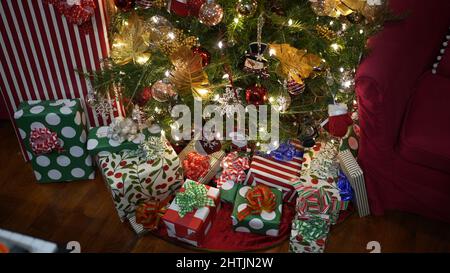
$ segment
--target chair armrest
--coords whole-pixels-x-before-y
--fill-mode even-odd
[[[386,151],[393,150],[401,130],[402,121],[409,100],[413,94],[414,89],[422,74],[430,69],[438,53],[445,35],[450,25],[450,1],[442,0],[433,0],[425,2],[418,0],[403,1],[399,0],[391,1],[391,6],[396,13],[409,11],[408,17],[403,20],[388,23],[382,32],[369,40],[370,53],[363,61],[358,69],[356,77],[356,89],[360,110],[360,115],[362,134],[381,150]]]

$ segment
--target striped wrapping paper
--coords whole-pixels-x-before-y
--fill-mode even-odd
[[[302,158],[296,157],[291,161],[279,161],[269,157],[264,157],[255,155],[252,158],[251,166],[244,184],[249,185],[264,184],[271,187],[280,189],[283,193],[283,201],[294,204],[297,193],[293,185],[299,179],[302,166]]]
[[[108,118],[97,116],[90,108],[86,108],[84,97],[92,87],[90,81],[74,70],[86,72],[101,69],[101,60],[109,55],[109,44],[107,34],[107,16],[105,0],[95,0],[96,7],[95,14],[91,19],[93,31],[81,32],[78,26],[67,22],[66,18],[59,13],[53,5],[47,4],[42,0],[1,0],[0,5],[0,56],[1,60],[0,71],[1,76],[0,85],[1,93],[7,108],[10,118],[12,118],[20,102],[30,100],[48,100],[80,98],[87,113],[89,126],[97,126],[110,124]],[[15,128],[25,159],[28,159],[16,128]],[[112,115],[121,115],[123,110],[120,106]]]
[[[355,193],[355,199],[358,212],[359,216],[362,217],[370,215],[370,209],[368,201],[364,178],[363,172],[356,160],[352,154],[349,150],[345,150],[340,152],[338,156],[339,162],[341,167],[343,171],[347,177]]]

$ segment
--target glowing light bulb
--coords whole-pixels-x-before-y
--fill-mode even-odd
[[[331,43],[331,48],[335,51],[337,51],[342,47],[336,43],[333,43],[332,45]]]
[[[269,50],[269,55],[271,56],[275,56],[276,54],[276,50],[272,48]]]
[[[293,20],[291,19],[288,20],[288,25],[291,26],[293,24]]]
[[[239,23],[239,18],[237,17],[234,18],[234,23],[237,24]]]
[[[168,70],[165,71],[165,76],[168,77],[170,76],[170,71]]]
[[[172,40],[176,39],[175,38],[175,34],[173,32],[169,32],[168,35],[168,37]]]
[[[224,48],[223,47],[223,42],[221,41],[219,41],[218,44],[217,44],[220,49]]]

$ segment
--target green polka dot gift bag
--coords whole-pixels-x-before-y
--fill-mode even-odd
[[[14,116],[19,132],[31,161],[35,176],[38,183],[46,183],[92,179],[95,177],[95,173],[91,157],[86,150],[87,133],[86,128],[86,117],[78,99],[63,99],[65,100],[45,101],[26,101],[21,103]]]

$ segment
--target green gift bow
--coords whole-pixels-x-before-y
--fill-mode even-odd
[[[328,226],[327,221],[319,217],[312,217],[311,219],[305,220],[296,220],[296,228],[305,241],[309,243],[326,236],[328,232]]]
[[[188,213],[196,209],[207,206],[215,206],[214,200],[207,196],[208,191],[205,185],[197,183],[193,181],[188,180],[183,184],[184,191],[178,193],[175,200],[176,204],[180,207],[179,212],[180,217],[184,217]]]

